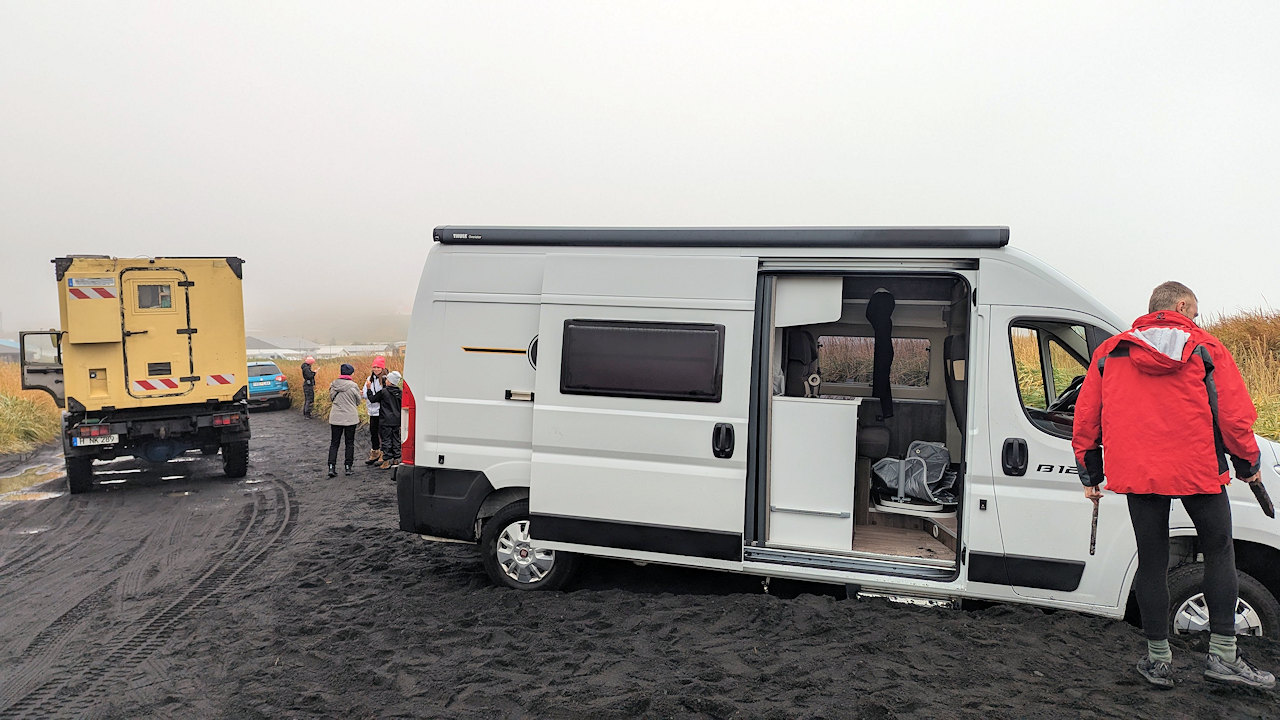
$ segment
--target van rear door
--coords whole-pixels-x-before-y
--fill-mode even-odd
[[[536,366],[529,531],[539,546],[601,555],[726,568],[739,567],[742,555],[751,359],[758,261],[755,257],[586,255],[550,255],[545,266]]]

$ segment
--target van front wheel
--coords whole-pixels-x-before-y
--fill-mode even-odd
[[[563,586],[574,572],[577,558],[571,553],[536,548],[531,543],[529,535],[529,514],[527,501],[519,501],[503,508],[485,524],[480,544],[485,571],[496,584],[519,590],[555,590]]]
[[[1168,580],[1172,629],[1174,633],[1208,632],[1209,628],[1208,609],[1202,589],[1204,569],[1203,563],[1193,563],[1176,568],[1170,572]],[[1265,636],[1274,639],[1280,639],[1280,603],[1264,585],[1243,571],[1238,573],[1239,583],[1237,604],[1235,610],[1236,634]]]

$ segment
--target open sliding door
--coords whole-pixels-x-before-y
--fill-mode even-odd
[[[757,263],[754,257],[594,255],[549,255],[545,266],[536,368],[529,532],[539,546],[601,555],[730,568],[739,567],[742,556],[750,383]]]

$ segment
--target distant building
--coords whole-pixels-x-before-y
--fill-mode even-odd
[[[246,343],[247,358],[252,359],[302,359],[309,355],[321,357],[319,344],[301,337],[281,336],[246,336]]]
[[[20,359],[20,349],[18,341],[0,339],[0,362],[18,362]]]

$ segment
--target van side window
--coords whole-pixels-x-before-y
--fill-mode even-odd
[[[1038,429],[1066,439],[1071,437],[1076,395],[1085,375],[1091,351],[1090,337],[1097,337],[1100,331],[1082,325],[1044,320],[1018,320],[1010,328],[1010,342],[1019,395],[1025,414]]]
[[[872,383],[875,338],[858,336],[820,336],[819,342],[818,362],[823,382],[868,385]],[[918,387],[927,387],[929,382],[930,350],[930,341],[922,338],[892,338],[894,357],[890,372],[890,383],[895,386]]]
[[[138,298],[137,309],[168,309],[172,307],[171,288],[170,284],[141,284],[137,286]]]
[[[560,391],[566,394],[576,394],[716,402],[721,400],[725,326],[717,324],[605,321],[572,319],[564,322]]]

